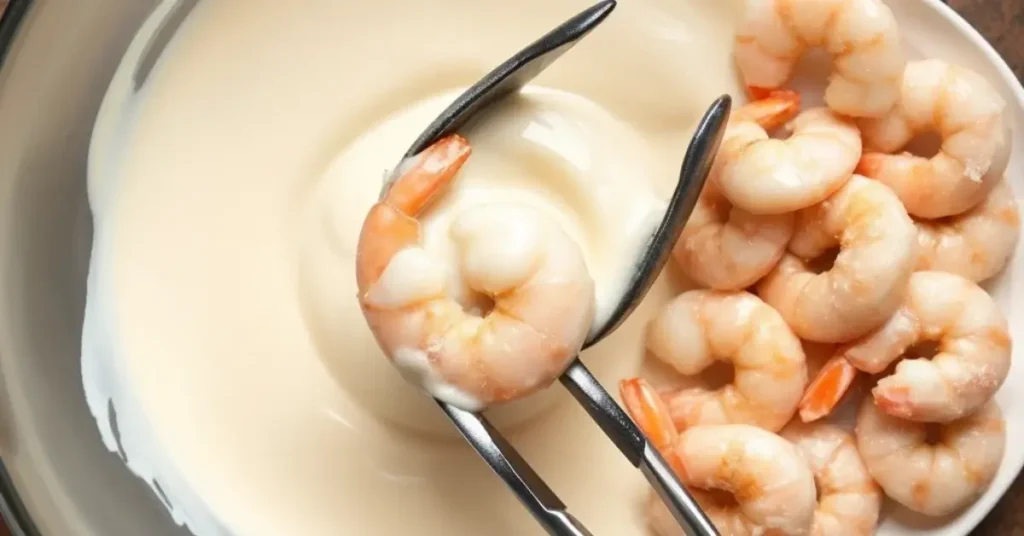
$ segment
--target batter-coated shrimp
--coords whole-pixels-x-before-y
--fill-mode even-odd
[[[455,134],[437,142],[406,165],[380,201],[370,209],[359,238],[356,261],[359,298],[362,310],[377,340],[389,358],[435,396],[469,410],[522,397],[548,385],[561,374],[581,348],[594,316],[594,286],[578,246],[560,229],[537,214],[504,207],[480,206],[458,215],[449,232],[458,249],[461,275],[471,289],[493,299],[493,309],[484,313],[465,310],[448,287],[450,266],[421,247],[419,214],[451,182],[471,152],[468,142]]]
[[[960,276],[942,272],[915,272],[911,278],[903,305],[880,329],[858,341],[840,349],[814,380],[801,403],[801,418],[806,421],[824,416],[836,405],[852,382],[857,370],[875,374],[882,372],[914,345],[923,342],[936,342],[938,347],[933,358],[902,359],[891,375],[881,379],[873,390],[874,400],[882,411],[899,418],[925,422],[947,422],[964,417],[976,410],[991,398],[1006,379],[1011,361],[1011,341],[1007,321],[992,298],[976,284]]]
[[[866,146],[875,152],[865,152],[858,167],[858,173],[884,182],[894,189],[904,203],[909,213],[920,218],[938,218],[962,213],[979,203],[1001,178],[1006,170],[1010,154],[1011,138],[1003,118],[1005,102],[996,90],[981,76],[967,69],[936,59],[908,62],[903,80],[900,103],[884,118],[862,121],[861,126]],[[930,159],[909,154],[886,154],[902,150],[918,133],[934,131],[942,138],[941,150]]]
[[[732,205],[715,183],[725,160],[720,152],[708,181],[673,250],[673,256],[685,273],[698,284],[720,290],[739,290],[752,285],[771,270],[785,251],[793,231],[793,214],[755,215]],[[799,109],[799,95],[778,91],[770,97],[749,103],[735,112],[725,135],[726,140],[744,129],[735,125],[748,124],[760,129],[777,127],[792,118]]]
[[[859,451],[869,471],[889,497],[910,509],[931,516],[940,516],[952,513],[973,502],[985,491],[997,472],[1005,449],[1005,424],[1000,409],[993,400],[971,415],[938,427],[937,440],[931,440],[928,425],[895,418],[882,412],[870,399],[864,399],[857,416],[856,435]]]
[[[825,102],[834,111],[852,117],[877,117],[889,111],[898,100],[900,80],[906,62],[894,14],[881,0],[747,0],[745,15],[737,30],[735,56],[742,77],[753,95],[762,95],[765,90],[783,87],[790,80],[795,65],[809,48],[820,47],[833,56],[833,70],[825,94]]]
[[[815,479],[818,496],[818,503],[811,532],[812,536],[870,536],[874,533],[878,520],[882,497],[880,489],[869,473],[858,451],[853,435],[836,426],[825,424],[805,424],[794,420],[780,432],[781,437],[793,443],[808,462]]]
[[[958,274],[976,282],[984,281],[1000,272],[1007,263],[1017,244],[1020,231],[1020,212],[1009,182],[1004,177],[981,203],[964,213],[939,220],[917,220],[919,257],[917,270],[935,270]]]
[[[881,325],[900,306],[906,285],[916,263],[916,228],[895,194],[883,184],[855,175],[828,200],[798,213],[796,231],[789,245],[790,254],[784,256],[774,270],[759,283],[758,290],[762,298],[779,312],[799,337],[817,342],[847,342]],[[814,273],[806,262],[822,255],[838,245],[840,250],[831,268],[823,273]]]
[[[754,214],[784,214],[808,207],[820,202],[832,194],[850,178],[861,156],[861,135],[854,123],[824,108],[813,108],[801,113],[786,127],[793,132],[788,139],[772,139],[760,125],[750,121],[731,122],[719,153],[720,171],[716,176],[716,181],[725,196],[735,205]]]
[[[773,433],[750,425],[699,425],[679,433],[661,398],[648,392],[622,389],[620,394],[628,412],[699,502],[723,536],[754,534],[809,535],[816,502],[814,479],[807,463],[790,443]],[[661,536],[673,536],[681,533],[677,523],[666,523],[666,517],[653,505],[650,522]],[[728,504],[717,501],[714,495],[700,490],[724,492],[732,495],[736,503]]]
[[[716,390],[697,387],[666,393],[665,400],[676,426],[682,429],[699,424],[750,424],[774,431],[781,429],[793,416],[807,382],[806,360],[801,343],[774,309],[750,293],[695,290],[683,293],[666,305],[647,327],[647,349],[656,357],[684,375],[697,375],[718,360],[732,363],[734,370],[733,382]],[[642,379],[623,383],[623,389],[652,390]]]

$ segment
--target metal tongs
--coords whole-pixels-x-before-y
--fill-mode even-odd
[[[659,274],[695,205],[720,143],[731,105],[729,95],[723,95],[711,105],[695,131],[681,168],[680,178],[662,221],[637,261],[635,274],[621,300],[607,322],[591,334],[583,348],[592,346],[616,329],[637,306]],[[404,158],[415,156],[441,137],[454,133],[477,114],[501,98],[518,91],[606,19],[616,6],[615,0],[604,0],[573,17],[500,65],[463,93],[428,126],[407,151]],[[679,481],[667,463],[623,410],[577,357],[560,378],[561,382],[632,464],[640,469],[687,533],[698,536],[718,536],[714,526]],[[567,511],[564,504],[502,435],[480,414],[466,411],[437,399],[438,404],[467,440],[514,493],[549,534],[560,536],[581,536],[592,534]]]

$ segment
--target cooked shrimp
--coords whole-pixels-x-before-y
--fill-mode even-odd
[[[678,434],[663,400],[648,392],[623,388],[620,393],[626,409],[654,445],[663,455],[685,485],[695,488],[695,496],[723,536],[746,534],[767,534],[804,535],[809,533],[815,506],[814,480],[807,463],[790,443],[773,433],[748,425],[699,425]],[[658,533],[664,536],[679,534],[678,524],[670,522],[653,507],[650,521]],[[717,501],[711,490],[732,495],[733,501]]]
[[[750,424],[774,431],[781,429],[793,416],[807,381],[806,361],[801,343],[775,310],[750,293],[694,290],[682,294],[667,304],[651,322],[647,332],[647,349],[656,357],[684,375],[697,375],[718,360],[733,363],[735,373],[732,383],[716,390],[695,387],[666,394],[665,399],[675,423],[681,429],[698,424]],[[623,384],[628,389],[650,389],[642,379]]]
[[[764,128],[752,121],[731,122],[719,153],[720,171],[716,176],[716,181],[725,196],[735,205],[754,214],[784,214],[808,207],[820,202],[832,194],[850,178],[861,156],[861,136],[854,123],[822,107],[801,112],[787,127],[793,134],[786,140],[770,138]]]
[[[846,342],[863,335],[882,324],[900,305],[906,285],[916,263],[916,228],[892,190],[880,183],[855,175],[828,200],[798,213],[795,234],[789,245],[789,251],[770,274],[759,283],[758,290],[762,298],[779,312],[799,337],[817,342]],[[816,274],[806,262],[823,255],[836,246],[841,249],[830,270]]]
[[[850,117],[879,117],[891,109],[899,97],[900,78],[906,62],[894,14],[881,0],[746,0],[746,14],[737,31],[735,57],[742,77],[753,95],[762,95],[766,90],[784,87],[791,78],[795,65],[808,49],[818,46],[833,56],[834,70],[825,93],[825,102],[832,110]]]
[[[857,417],[856,434],[858,448],[868,470],[889,497],[910,509],[926,515],[940,516],[952,513],[975,501],[988,486],[998,470],[1005,447],[1005,424],[1000,410],[995,402],[989,402],[969,416],[938,427],[936,437],[930,437],[929,425],[898,419],[884,413],[869,399],[864,399]]]
[[[913,346],[923,342],[937,342],[937,351],[931,359],[919,358],[901,360],[891,375],[881,379],[873,390],[874,400],[882,411],[899,418],[925,422],[947,422],[961,418],[975,411],[992,397],[1008,376],[1011,357],[1011,342],[1007,321],[992,298],[976,284],[960,276],[941,272],[915,272],[911,278],[903,305],[880,329],[858,341],[842,348],[813,381],[801,403],[801,418],[807,421],[825,415],[836,405],[850,385],[857,370],[875,374],[883,372]]]
[[[673,256],[685,274],[699,285],[720,290],[740,290],[752,285],[773,269],[785,251],[794,229],[794,218],[792,214],[758,216],[732,206],[711,181],[705,187],[673,250]]]
[[[698,284],[720,290],[739,290],[752,285],[771,270],[784,252],[793,231],[793,214],[755,215],[731,205],[715,183],[722,167],[723,158],[720,153],[707,183],[673,250],[674,257],[684,272]],[[797,113],[799,105],[799,97],[792,93],[778,92],[771,97],[747,104],[732,115],[731,126],[725,134],[726,140],[736,132],[735,125],[748,122],[758,128],[773,128],[786,122]]]
[[[1007,263],[1017,244],[1020,231],[1020,212],[1009,182],[1003,178],[980,204],[962,214],[939,220],[917,220],[919,257],[917,269],[945,271],[963,276],[975,282],[981,282],[999,273]]]
[[[878,520],[882,497],[880,489],[868,472],[858,451],[853,435],[838,427],[826,424],[806,424],[794,421],[779,433],[783,438],[793,443],[808,462],[815,479],[818,496],[818,503],[811,532],[812,536],[868,536],[874,534]]]
[[[449,232],[460,253],[459,266],[450,266],[421,247],[419,215],[434,197],[442,193],[471,153],[468,142],[457,135],[440,140],[401,168],[402,172],[367,216],[359,239],[356,262],[360,306],[378,342],[389,357],[433,395],[469,411],[522,397],[550,384],[565,369],[582,346],[594,315],[594,286],[578,246],[563,231],[540,216],[510,207],[481,206],[464,212],[455,219]],[[449,271],[457,268],[470,288],[493,299],[493,307],[488,314],[465,310],[448,287]]]
[[[897,192],[910,214],[922,218],[938,218],[962,213],[979,203],[1004,174],[1009,160],[1011,140],[1002,116],[1006,105],[999,93],[981,76],[967,69],[935,59],[908,63],[903,79],[900,103],[887,115],[879,119],[862,121],[861,127],[868,150],[858,166],[858,173],[885,182]],[[939,152],[929,159],[909,154],[886,154],[902,150],[916,135],[931,131],[943,138]]]

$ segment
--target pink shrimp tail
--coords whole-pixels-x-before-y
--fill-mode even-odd
[[[470,155],[471,149],[468,140],[454,133],[437,141],[407,162],[401,175],[396,178],[385,193],[383,200],[372,207],[365,220],[361,231],[356,253],[357,283],[361,293],[373,282],[379,278],[395,254],[402,249],[418,242],[420,238],[419,222],[415,218],[454,178]]]
[[[627,412],[651,442],[666,459],[680,477],[685,480],[686,470],[684,465],[675,453],[673,448],[679,436],[668,409],[659,393],[645,380],[641,378],[631,378],[620,381],[620,396]]]
[[[830,414],[842,399],[853,383],[858,371],[841,355],[836,355],[827,362],[808,387],[798,406],[800,418],[804,422],[812,422]]]
[[[880,153],[866,153],[861,158],[855,170],[855,173],[871,178],[877,178],[881,172],[887,155]]]
[[[742,107],[736,112],[737,116],[754,121],[764,129],[771,130],[781,127],[793,119],[800,110],[801,98],[798,92],[790,90],[776,89],[758,93],[758,96]]]
[[[394,207],[408,216],[416,216],[435,196],[444,191],[445,187],[451,182],[471,154],[471,147],[467,139],[457,134],[452,134],[437,141],[420,153],[413,157],[414,161],[391,185],[384,197],[383,202]]]

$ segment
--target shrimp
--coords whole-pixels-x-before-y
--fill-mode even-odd
[[[706,184],[673,250],[673,256],[685,273],[698,284],[720,290],[739,290],[752,285],[772,269],[784,252],[792,234],[794,218],[792,214],[768,215],[756,215],[733,206],[722,193],[715,183],[724,159],[720,156],[716,161],[709,180]],[[793,93],[777,92],[770,97],[749,103],[735,112],[725,135],[726,141],[737,132],[736,125],[749,122],[756,128],[771,128],[783,124],[795,115],[799,106],[799,96]]]
[[[421,246],[419,214],[453,179],[472,151],[466,139],[453,135],[440,140],[405,165],[380,202],[374,205],[365,219],[357,247],[356,267],[360,306],[380,346],[401,371],[437,398],[471,411],[525,396],[552,383],[566,368],[582,346],[594,317],[594,285],[578,246],[561,229],[535,214],[508,207],[480,206],[465,211],[454,219],[449,232],[460,255],[456,268],[429,253]],[[465,310],[448,286],[450,269],[459,268],[468,287],[494,301],[490,312]]]
[[[880,489],[868,472],[858,451],[853,435],[838,427],[826,424],[809,425],[794,421],[780,433],[781,437],[793,443],[808,462],[814,475],[819,497],[811,532],[812,536],[868,536],[874,534],[878,521],[882,498]]]
[[[937,218],[959,214],[978,204],[1003,176],[1010,156],[1011,138],[1003,118],[1006,103],[996,90],[981,76],[967,69],[935,59],[907,63],[899,103],[886,117],[863,121],[860,125],[868,149],[858,165],[858,173],[884,182],[896,191],[910,214],[920,218]],[[916,135],[931,131],[943,138],[940,150],[931,159],[909,154],[889,154],[904,148]]]
[[[663,456],[704,509],[722,535],[765,534],[808,535],[815,510],[815,490],[813,477],[807,463],[792,445],[774,433],[748,425],[699,425],[679,434],[663,401],[649,392],[632,390],[628,380],[620,384],[620,395],[629,414]],[[658,502],[651,505],[649,521],[661,536],[679,535],[680,529]],[[721,495],[732,494],[730,500],[723,501]]]
[[[975,411],[992,397],[1008,376],[1011,358],[1011,341],[1007,321],[992,298],[976,284],[960,276],[933,271],[914,273],[909,282],[907,295],[901,307],[880,329],[856,342],[841,348],[813,381],[800,404],[800,414],[803,421],[813,420],[829,413],[852,383],[858,370],[874,374],[883,372],[913,346],[925,342],[937,342],[937,350],[933,358],[902,359],[892,374],[881,379],[871,393],[881,411],[902,419],[924,422],[947,422],[962,418]]]
[[[941,220],[917,220],[919,257],[917,270],[937,270],[957,274],[976,282],[985,281],[1000,272],[1007,263],[1017,244],[1020,232],[1020,212],[1009,182],[1004,177],[981,203],[964,213]]]
[[[1006,441],[1005,424],[999,407],[991,400],[974,413],[944,425],[938,425],[933,442],[928,425],[899,419],[885,414],[868,398],[862,402],[857,418],[856,437],[859,451],[868,470],[889,497],[911,510],[930,516],[940,516],[952,513],[973,502],[984,492],[996,474],[1003,456]]]
[[[760,96],[767,90],[780,88],[789,82],[798,60],[812,47],[820,47],[832,56],[834,69],[825,92],[825,103],[833,110],[849,117],[878,117],[889,111],[898,100],[900,81],[906,61],[894,15],[881,0],[746,0],[745,15],[737,30],[734,55],[741,75],[751,94]]]
[[[801,343],[777,312],[754,295],[746,292],[724,292],[694,290],[682,294],[667,304],[649,325],[647,333],[647,350],[685,376],[699,374],[719,359],[734,364],[734,382],[716,390],[696,387],[665,394],[665,399],[674,422],[680,429],[699,424],[750,424],[774,431],[781,429],[794,415],[807,381],[806,361]],[[624,384],[630,390],[654,390],[641,379]]]
[[[721,170],[716,176],[716,181],[725,196],[735,205],[753,214],[770,215],[784,214],[811,206],[830,196],[850,178],[861,156],[861,136],[856,126],[851,120],[843,118],[824,108],[814,108],[803,112],[786,126],[793,134],[786,140],[770,138],[762,127],[750,121],[740,121],[730,126],[720,150]]]
[[[797,229],[789,245],[789,252],[757,286],[760,296],[777,310],[799,337],[816,342],[837,343],[850,341],[881,325],[900,306],[906,285],[916,263],[916,228],[892,190],[878,182],[854,175],[842,188],[826,201],[802,211],[797,216]],[[827,253],[837,245],[840,249],[831,269],[816,274],[807,263]]]

